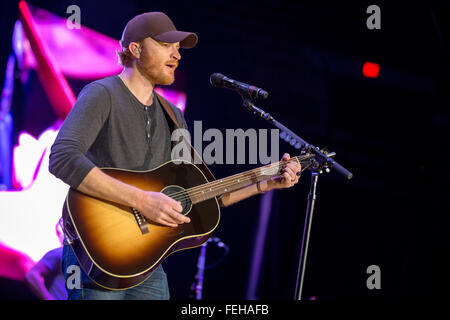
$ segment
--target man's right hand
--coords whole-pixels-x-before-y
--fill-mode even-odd
[[[172,227],[176,227],[180,224],[190,222],[190,218],[182,214],[181,215],[182,209],[181,203],[160,192],[143,191],[139,198],[139,200],[136,208],[140,213],[153,222]]]
[[[103,172],[98,167],[94,167],[87,175],[79,186],[77,190],[86,194],[99,198],[115,202],[126,206],[133,207],[138,210],[147,218],[152,221],[167,226],[176,227],[180,224],[190,222],[190,218],[183,216],[181,203],[160,192],[145,191],[131,185],[129,185],[113,178]]]

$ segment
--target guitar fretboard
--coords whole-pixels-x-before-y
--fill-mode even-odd
[[[225,178],[217,180],[198,186],[187,189],[183,192],[173,195],[173,198],[180,201],[185,198],[188,197],[193,204],[198,203],[229,192],[238,190],[260,181],[267,180],[281,175],[281,168],[288,162],[294,161],[301,163],[302,167],[304,167],[304,162],[313,157],[310,153],[305,155],[297,156],[286,161],[282,161],[251,170]]]

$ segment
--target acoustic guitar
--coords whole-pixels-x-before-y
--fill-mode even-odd
[[[191,222],[174,227],[163,226],[146,219],[138,210],[93,197],[72,189],[68,191],[63,210],[64,232],[83,270],[96,284],[108,289],[126,289],[137,285],[147,279],[155,268],[168,256],[177,251],[197,247],[206,242],[220,222],[220,208],[216,197],[245,187],[257,182],[280,176],[280,170],[287,161],[279,162],[267,165],[222,179],[209,181],[199,167],[194,164],[183,161],[170,161],[149,171],[135,171],[120,169],[102,168],[103,172],[118,180],[144,190],[161,192],[182,203],[182,214],[190,216]],[[305,154],[287,160],[300,162],[304,168],[313,155]]]

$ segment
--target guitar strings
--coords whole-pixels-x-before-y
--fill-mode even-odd
[[[227,182],[235,183],[235,180],[238,179],[245,178],[261,171],[261,176],[267,173],[262,171],[267,170],[272,171],[275,167],[283,165],[294,160],[294,158],[299,162],[311,158],[310,154],[305,156],[298,156],[285,161],[281,161],[276,163],[268,164],[268,165],[250,170],[241,174],[234,175],[230,177],[219,180],[217,180],[207,183],[207,186],[203,185],[197,186],[185,190],[192,192],[198,189],[210,189],[220,184],[224,183],[223,186],[228,186]]]
[[[228,186],[235,183],[235,180],[239,178],[239,179],[243,178],[250,177],[259,171],[267,170],[271,170],[275,167],[282,165],[289,162],[295,159],[293,157],[286,161],[274,163],[258,168],[253,169],[248,171],[241,174],[234,175],[230,177],[219,180],[212,181],[206,184],[207,186],[203,185],[197,186],[170,194],[167,195],[174,196],[180,194],[186,194],[188,191],[190,195],[196,195],[203,191],[200,189],[211,189],[217,185],[223,184],[223,187]],[[296,160],[299,160],[297,155]]]
[[[171,194],[166,195],[171,196],[176,200],[180,199],[181,201],[190,196],[194,196],[204,192],[202,189],[206,190],[211,189],[216,186],[222,184],[221,188],[222,187],[227,187],[231,185],[236,183],[235,180],[239,178],[239,179],[250,178],[259,171],[267,170],[271,170],[275,167],[285,164],[294,160],[304,160],[310,158],[309,154],[306,156],[298,156],[282,162],[273,163],[260,168],[253,169],[246,172],[240,175],[235,175],[224,179],[218,180],[213,181],[207,184],[207,186],[203,185],[194,187],[181,191],[175,192]],[[177,197],[178,195],[182,195],[182,198]]]
[[[178,201],[189,200],[192,198],[190,197],[196,196],[202,193],[202,191],[193,192],[189,192],[189,189],[186,189],[186,190],[178,192],[176,193],[179,195],[172,197],[172,198]],[[230,182],[220,187],[222,188],[226,188],[237,183],[234,181],[230,181]],[[235,190],[229,190],[231,191],[222,192],[224,193],[233,191]],[[174,194],[167,194],[168,196],[172,196]],[[244,182],[247,179],[243,179]],[[210,192],[213,191],[215,190],[210,190]],[[206,188],[209,189],[213,189],[211,188]],[[304,170],[300,171],[303,172]],[[249,179],[248,177],[247,180]],[[209,197],[212,198],[214,197]]]
[[[211,190],[220,184],[221,189],[226,188],[236,183],[236,179],[241,179],[245,181],[252,178],[258,178],[258,171],[260,171],[263,176],[266,172],[264,171],[272,170],[276,167],[278,167],[292,161],[294,159],[300,162],[311,157],[307,155],[305,156],[297,156],[288,160],[270,164],[263,167],[250,170],[240,176],[236,175],[231,177],[219,180],[216,180],[205,185],[193,187],[182,191],[178,191],[167,195],[178,201],[182,201],[191,197],[204,193],[204,189],[205,190],[213,191]],[[307,168],[305,168],[300,172],[302,172]]]

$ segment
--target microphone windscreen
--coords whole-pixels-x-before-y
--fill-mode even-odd
[[[210,83],[214,86],[219,88],[223,86],[223,79],[225,76],[223,74],[219,73],[215,73],[210,76]]]

